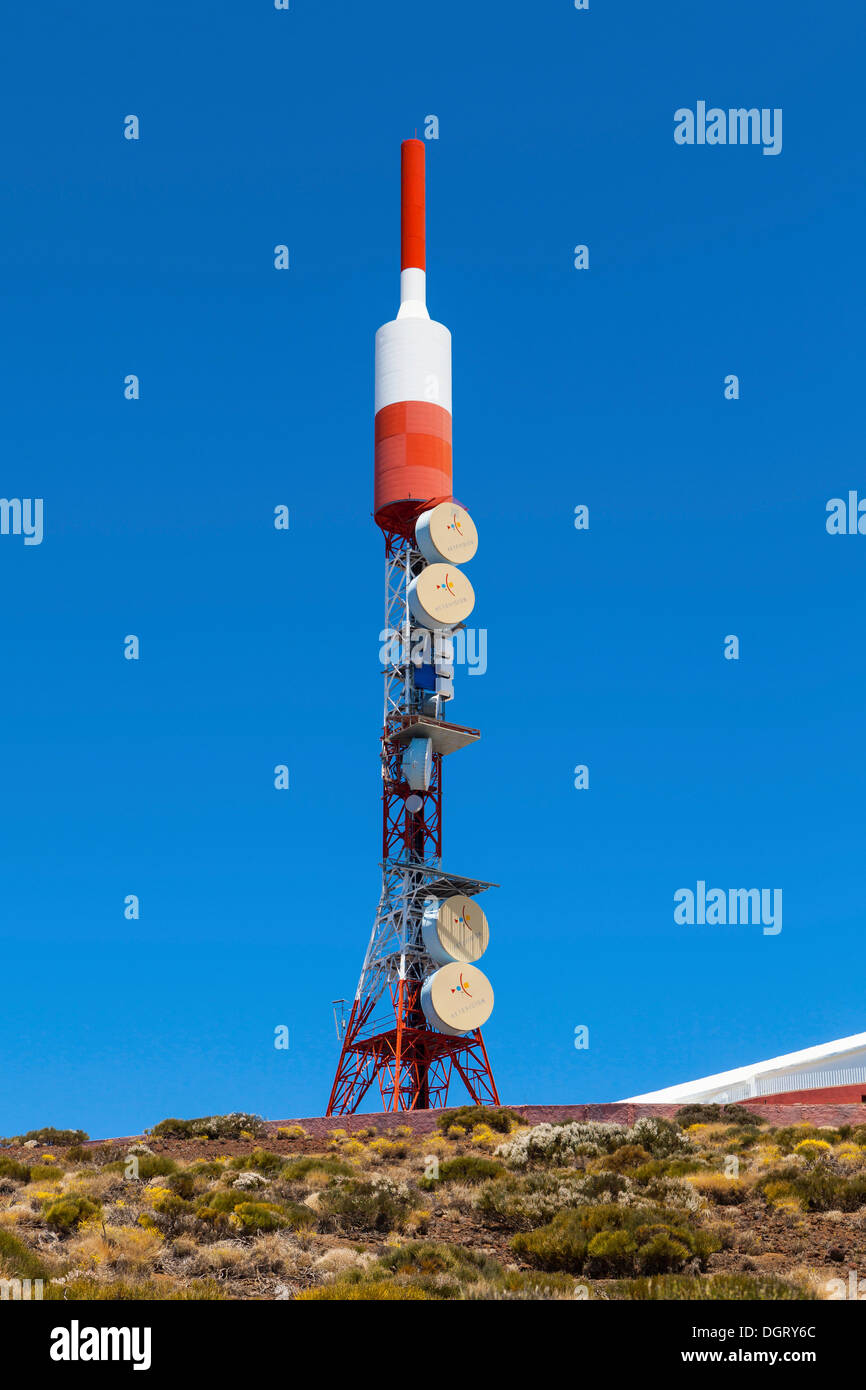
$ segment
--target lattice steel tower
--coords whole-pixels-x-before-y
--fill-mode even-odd
[[[426,309],[424,143],[413,139],[401,148],[401,304],[397,318],[381,327],[376,336],[375,517],[385,539],[384,719],[381,757],[383,788],[382,887],[377,913],[343,1041],[326,1114],[355,1113],[374,1084],[385,1109],[393,1111],[445,1106],[452,1081],[459,1079],[474,1104],[500,1103],[480,1029],[492,1010],[492,987],[475,963],[487,945],[487,920],[474,899],[493,884],[442,869],[443,758],[477,741],[479,732],[442,719],[443,706],[453,697],[455,647],[475,600],[471,585],[459,566],[473,556],[478,540],[470,516],[452,496],[450,332],[430,318]]]

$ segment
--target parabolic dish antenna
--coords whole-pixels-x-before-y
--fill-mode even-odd
[[[416,544],[429,563],[443,562],[453,564],[463,564],[472,559],[477,551],[478,537],[475,525],[467,511],[454,502],[443,502],[423,512],[415,525]]]
[[[426,951],[439,966],[453,962],[472,963],[480,959],[489,944],[489,928],[485,912],[473,899],[463,895],[455,895],[444,900],[432,899],[426,904],[422,921],[422,934]]]
[[[411,582],[408,589],[408,601],[411,612],[416,621],[423,626],[431,629],[456,626],[467,618],[474,608],[475,598],[473,587],[462,571],[452,564],[435,563],[427,566]]]
[[[421,1006],[427,1021],[434,1030],[453,1036],[460,1036],[484,1025],[490,1017],[494,1002],[493,989],[487,977],[476,967],[470,964],[451,963],[440,968],[427,978],[421,990]]]

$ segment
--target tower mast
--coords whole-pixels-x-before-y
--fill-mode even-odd
[[[487,945],[487,918],[473,900],[493,884],[445,871],[442,866],[443,759],[477,741],[479,732],[443,719],[443,708],[453,695],[455,631],[473,608],[474,594],[459,565],[473,556],[478,541],[471,518],[452,496],[450,332],[430,318],[426,305],[425,205],[425,145],[418,139],[403,142],[401,153],[401,300],[399,312],[376,335],[375,516],[385,541],[384,711],[381,750],[383,829],[380,898],[326,1113],[354,1113],[374,1086],[386,1111],[444,1107],[453,1081],[460,1081],[474,1104],[498,1104],[498,1096],[480,1028],[492,1009],[492,987],[474,963]]]

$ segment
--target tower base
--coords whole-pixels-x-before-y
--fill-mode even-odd
[[[464,1086],[471,1104],[499,1106],[499,1097],[480,1030],[454,1038],[428,1028],[418,1005],[419,989],[402,980],[397,987],[394,1002],[394,1021],[391,1027],[370,1032],[368,1028],[373,1000],[366,1007],[356,999],[346,1030],[337,1072],[325,1115],[357,1113],[370,1088],[377,1084],[384,1110],[393,1112],[446,1107],[452,1083]]]

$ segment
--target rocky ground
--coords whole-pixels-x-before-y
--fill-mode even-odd
[[[866,1126],[757,1125],[753,1116],[732,1108],[621,1124],[589,1121],[528,1125],[512,1112],[467,1110],[442,1116],[435,1132],[416,1134],[401,1126],[307,1133],[300,1126],[267,1127],[254,1116],[210,1117],[211,1135],[182,1132],[200,1122],[167,1122],[142,1138],[91,1144],[66,1136],[8,1141],[0,1148],[0,1279],[42,1281],[43,1298],[296,1299],[824,1298],[839,1295],[837,1280],[866,1277]]]

